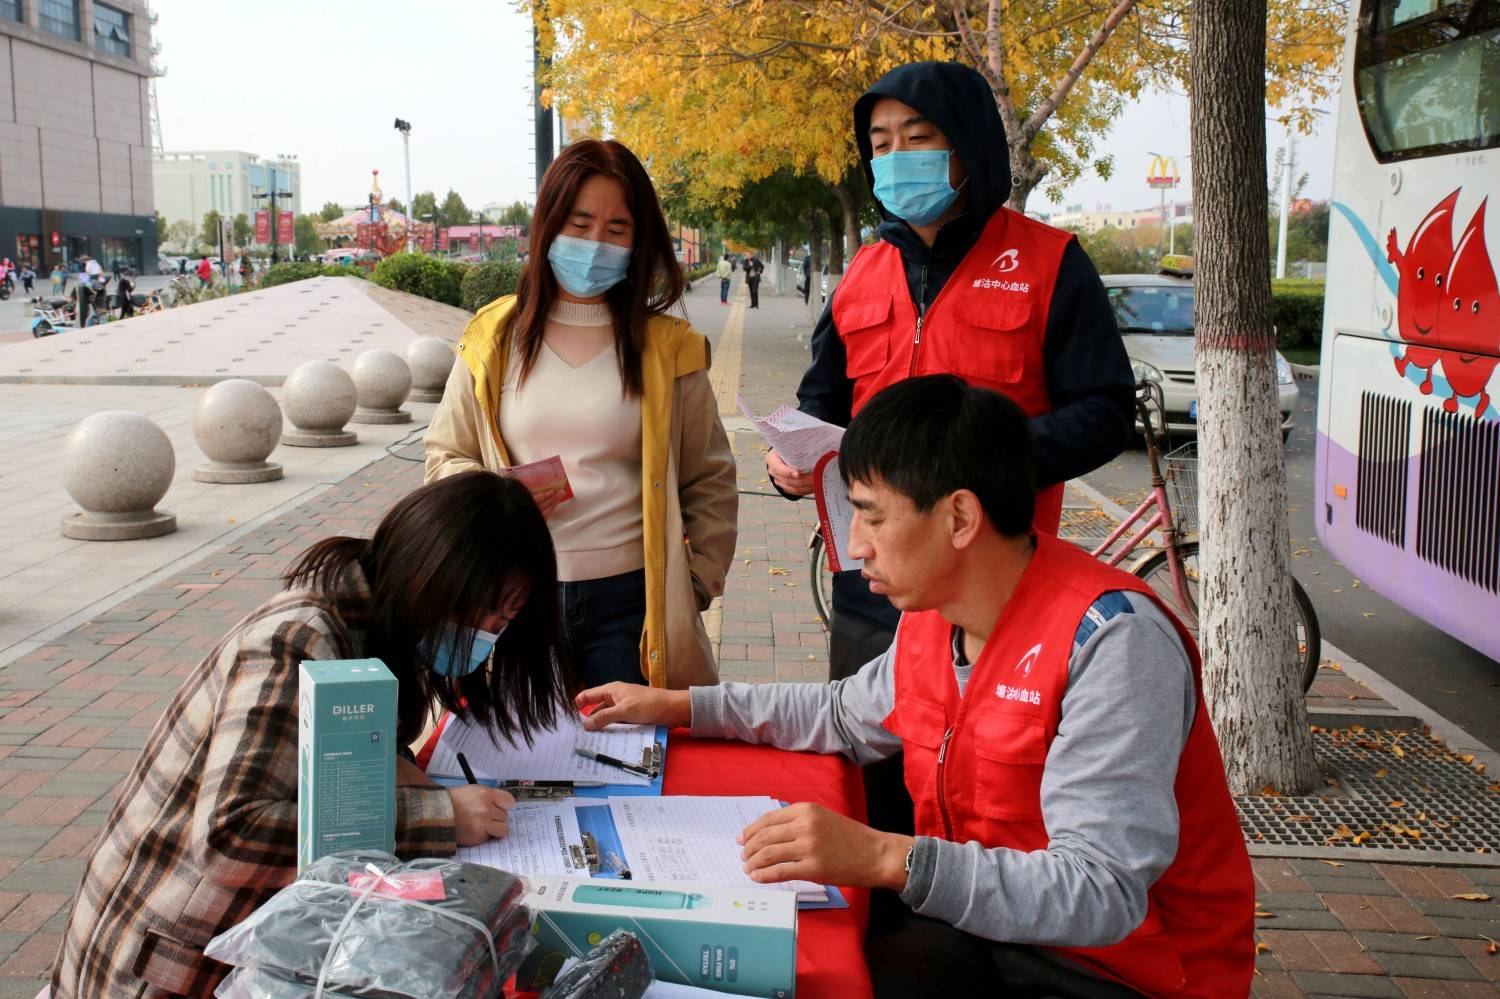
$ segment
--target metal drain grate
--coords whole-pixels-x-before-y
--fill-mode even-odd
[[[1252,847],[1331,848],[1350,851],[1406,852],[1431,863],[1437,853],[1453,857],[1468,855],[1469,862],[1492,863],[1500,853],[1500,775],[1487,775],[1473,766],[1473,758],[1454,754],[1440,741],[1422,733],[1352,728],[1314,732],[1315,749],[1330,785],[1323,794],[1308,796],[1239,795],[1235,800],[1243,831]]]

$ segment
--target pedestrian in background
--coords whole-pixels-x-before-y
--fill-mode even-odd
[[[207,257],[202,257],[199,262],[196,269],[196,274],[200,281],[200,289],[210,287],[212,283],[212,278],[213,272],[212,265]]]
[[[119,303],[120,318],[129,318],[135,314],[135,306],[133,300],[133,294],[135,290],[134,271],[130,266],[124,267],[116,284],[116,296]]]
[[[68,277],[67,272],[62,263],[54,263],[50,276],[51,280],[51,294],[55,297],[64,296]]]
[[[427,481],[476,468],[503,472],[510,466],[560,457],[566,477],[532,485],[556,546],[564,635],[575,670],[587,685],[617,680],[676,688],[717,681],[717,667],[700,614],[720,594],[735,550],[738,505],[735,465],[708,377],[708,339],[668,313],[681,302],[684,277],[650,179],[635,154],[617,142],[586,140],[569,145],[547,169],[539,189],[531,237],[532,263],[522,274],[517,291],[482,308],[465,329],[445,392],[425,438]]]
[[[745,259],[745,280],[749,293],[750,301],[749,308],[755,309],[759,307],[758,292],[764,267],[760,259],[752,254]]]
[[[801,265],[804,303],[807,304],[810,297],[812,266],[812,259],[810,251],[803,254]]]
[[[248,287],[253,283],[254,267],[252,260],[248,255],[241,255],[239,269],[241,279],[242,287]]]
[[[36,276],[35,270],[29,262],[22,266],[20,277],[24,286],[24,290],[27,295],[33,294],[33,287]]]
[[[716,272],[720,285],[721,304],[726,306],[733,272],[733,266],[730,261],[729,254],[725,253],[717,265]]]

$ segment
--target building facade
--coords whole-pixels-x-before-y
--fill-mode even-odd
[[[170,224],[185,221],[199,227],[205,215],[212,210],[229,219],[242,213],[253,219],[256,210],[269,210],[269,199],[262,197],[272,189],[273,179],[278,192],[290,192],[290,199],[277,198],[277,209],[302,213],[300,174],[300,165],[295,159],[262,157],[252,153],[234,150],[160,152],[155,154],[153,168],[156,211]]]
[[[0,0],[0,256],[33,262],[44,271],[58,262],[73,266],[84,253],[108,264],[118,259],[139,269],[155,266],[157,235],[153,198],[149,97],[151,66],[150,16],[143,0]]]
[[[1093,211],[1085,211],[1081,205],[1071,205],[1045,219],[1053,226],[1091,235],[1107,228],[1127,229],[1149,225],[1159,226],[1163,224],[1162,207],[1156,207],[1130,211],[1111,210],[1106,207]],[[1166,206],[1167,215],[1175,225],[1191,225],[1193,220],[1191,202],[1175,203],[1169,202]]]

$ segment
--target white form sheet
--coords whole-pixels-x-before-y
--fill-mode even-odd
[[[801,472],[810,473],[823,455],[839,450],[844,429],[784,405],[765,417],[756,417],[742,399],[736,398],[739,408],[786,463]]]
[[[586,732],[577,716],[562,717],[553,730],[536,733],[529,748],[518,738],[514,743],[500,738],[498,748],[487,729],[456,717],[449,720],[429,762],[426,773],[462,779],[463,773],[455,754],[462,751],[477,778],[497,781],[522,779],[590,781],[637,786],[649,786],[651,779],[577,755],[575,747],[582,746],[626,762],[639,763],[644,749],[655,743],[655,726],[638,725],[612,725],[599,732]]]
[[[825,544],[825,554],[832,572],[863,569],[862,559],[853,558],[849,552],[849,541],[854,510],[847,489],[840,472],[837,454],[822,459],[815,475],[815,500]]]
[[[822,886],[804,880],[765,885],[752,880],[744,871],[736,838],[744,828],[761,816],[782,806],[770,797],[667,796],[663,797],[609,797],[609,806],[635,882],[642,885],[662,882],[794,890],[803,901],[825,901],[828,895]]]
[[[589,872],[583,858],[582,841],[573,801],[569,800],[557,803],[518,805],[509,813],[507,837],[492,840],[480,845],[458,848],[454,856],[458,861],[483,865],[521,875],[562,875],[588,877]]]

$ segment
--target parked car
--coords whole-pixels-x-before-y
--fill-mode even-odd
[[[1126,274],[1102,276],[1136,379],[1149,379],[1161,383],[1166,410],[1166,424],[1173,433],[1196,433],[1197,401],[1194,355],[1194,288],[1191,280],[1182,276]],[[1290,365],[1278,352],[1276,358],[1278,397],[1283,440],[1291,433],[1299,394]]]

